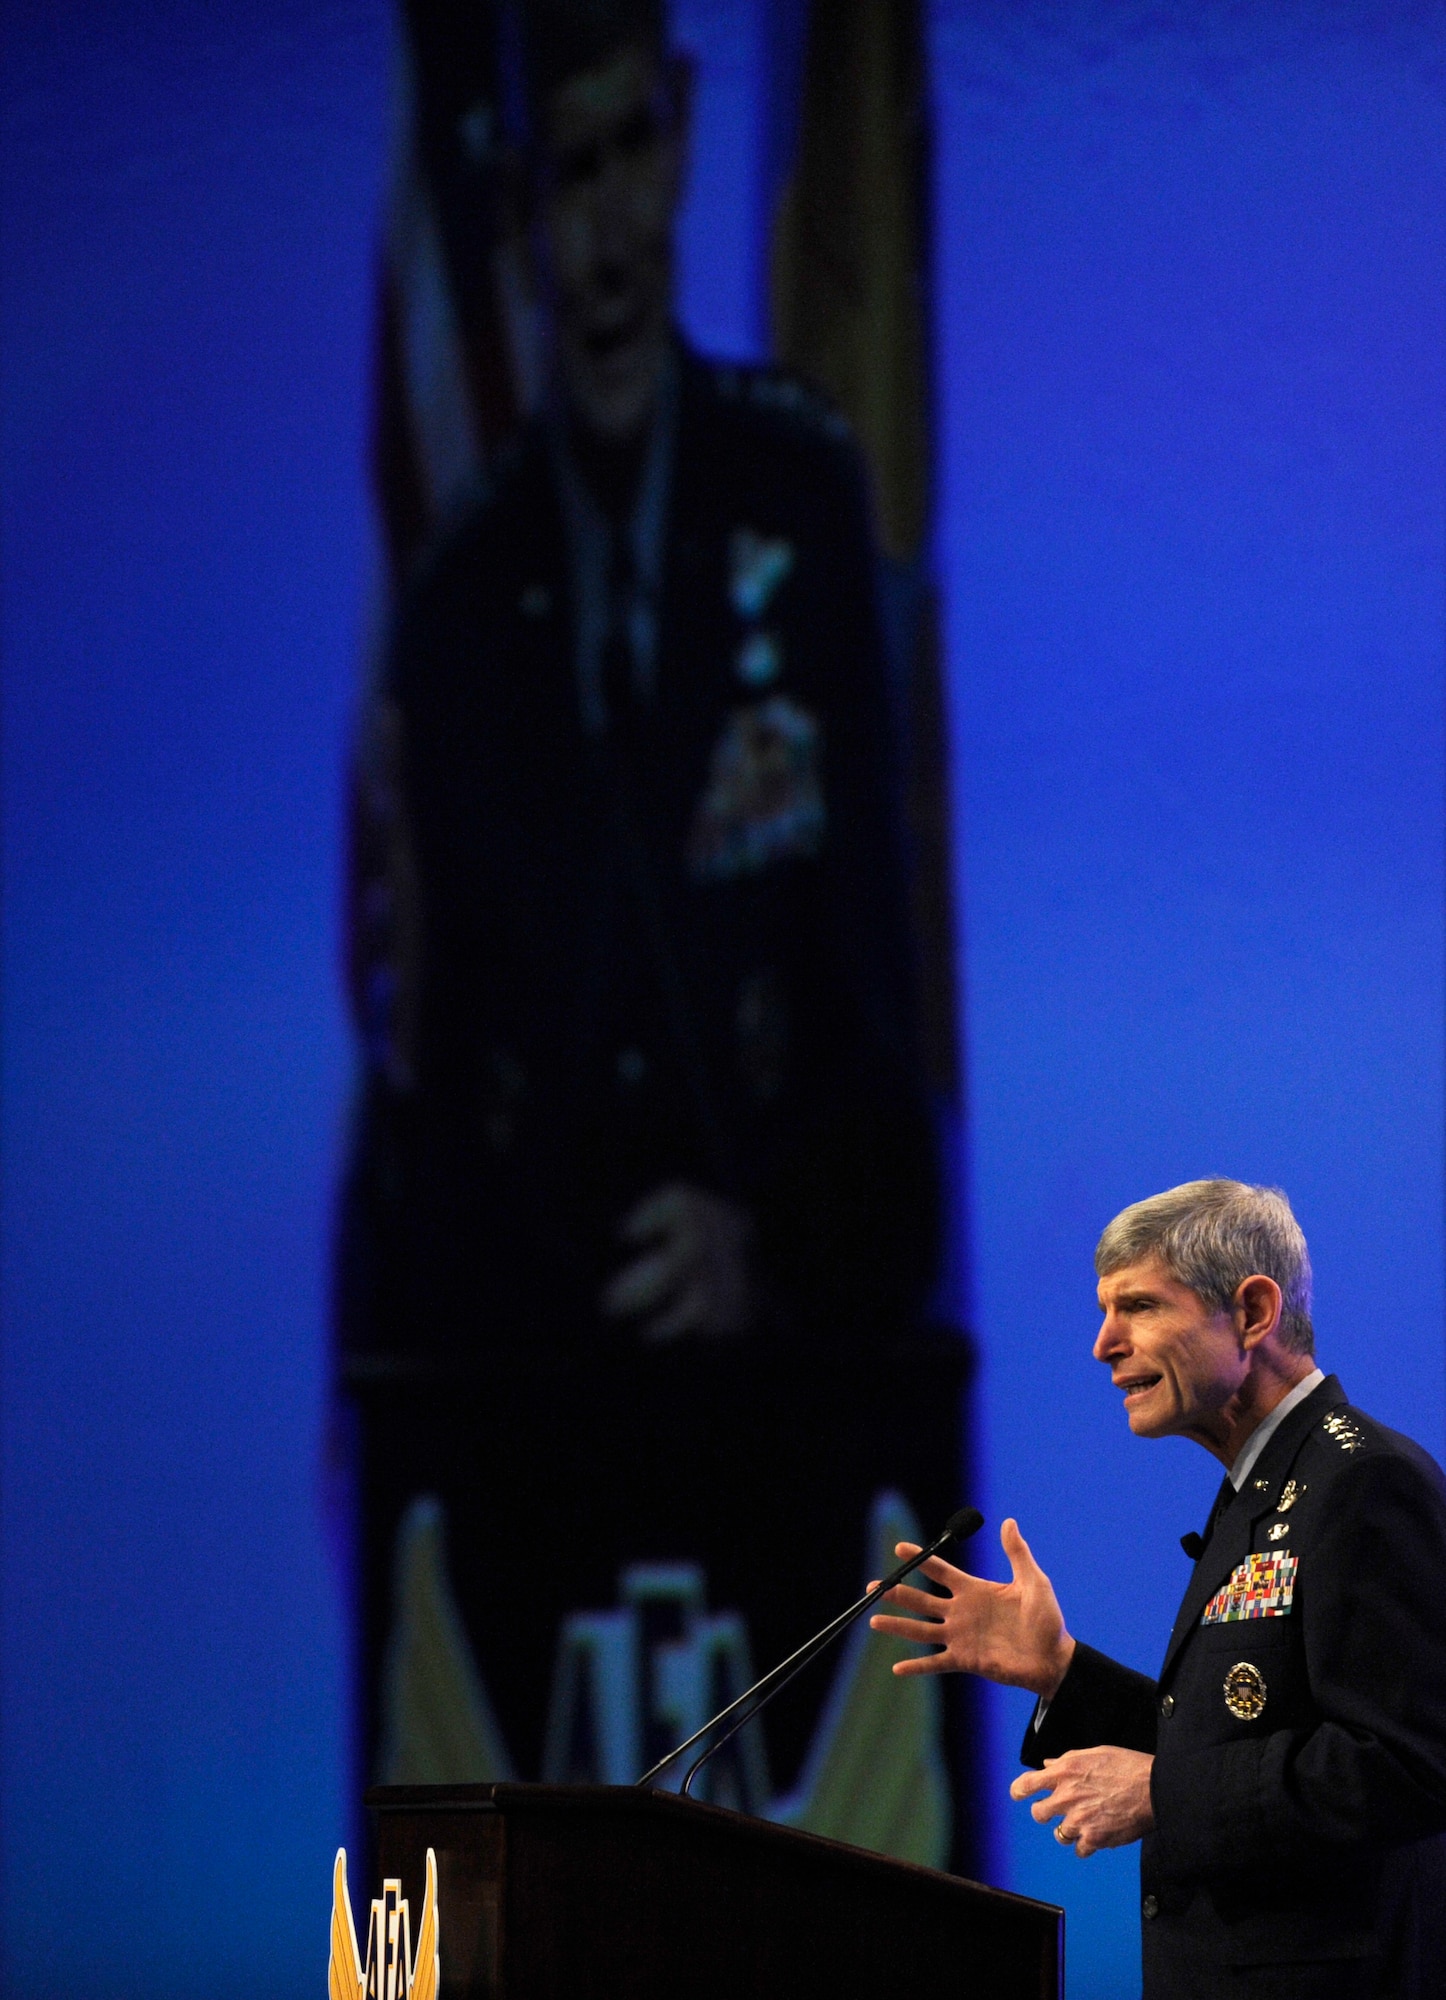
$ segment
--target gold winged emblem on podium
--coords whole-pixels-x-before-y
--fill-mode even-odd
[[[339,1848],[335,1859],[329,1971],[329,2000],[438,2000],[440,1980],[437,1874],[434,1850],[427,1849],[425,1892],[415,1956],[411,1953],[409,1911],[399,1880],[384,1880],[382,1896],[372,1902],[366,1962],[362,1964],[352,1915],[347,1882],[345,1848]]]

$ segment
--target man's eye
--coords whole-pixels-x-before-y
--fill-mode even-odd
[[[575,188],[598,178],[602,168],[603,150],[600,143],[594,142],[559,154],[554,163],[555,184],[562,189]]]
[[[626,162],[640,159],[658,145],[665,133],[667,121],[660,107],[645,104],[633,112],[606,136],[557,154],[553,162],[553,184],[560,191],[574,191],[598,180],[603,173],[607,156],[613,153]]]

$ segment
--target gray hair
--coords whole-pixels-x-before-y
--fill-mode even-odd
[[[1311,1318],[1312,1274],[1306,1241],[1283,1190],[1223,1179],[1188,1182],[1125,1208],[1106,1226],[1095,1251],[1095,1268],[1100,1277],[1155,1255],[1175,1279],[1217,1310],[1230,1311],[1239,1285],[1252,1275],[1269,1276],[1282,1292],[1281,1340],[1289,1352],[1313,1354],[1314,1336]]]
[[[551,94],[576,74],[603,66],[625,49],[635,45],[660,58],[666,56],[668,40],[665,0],[519,0],[513,11],[521,60],[521,81],[532,123]]]

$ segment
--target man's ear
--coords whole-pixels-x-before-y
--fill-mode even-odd
[[[1281,1289],[1275,1280],[1263,1275],[1252,1275],[1241,1282],[1233,1295],[1232,1316],[1242,1347],[1248,1350],[1256,1348],[1276,1332],[1280,1324],[1283,1303]]]

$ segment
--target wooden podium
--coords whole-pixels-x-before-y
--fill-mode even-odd
[[[665,1793],[622,1788],[497,1785],[376,1788],[366,1797],[377,1818],[377,1865],[420,1910],[426,1849],[436,1850],[442,2000],[823,2000],[873,2000],[913,1989],[967,2000],[1057,2000],[1063,1989],[1063,1912],[1048,1905]]]

